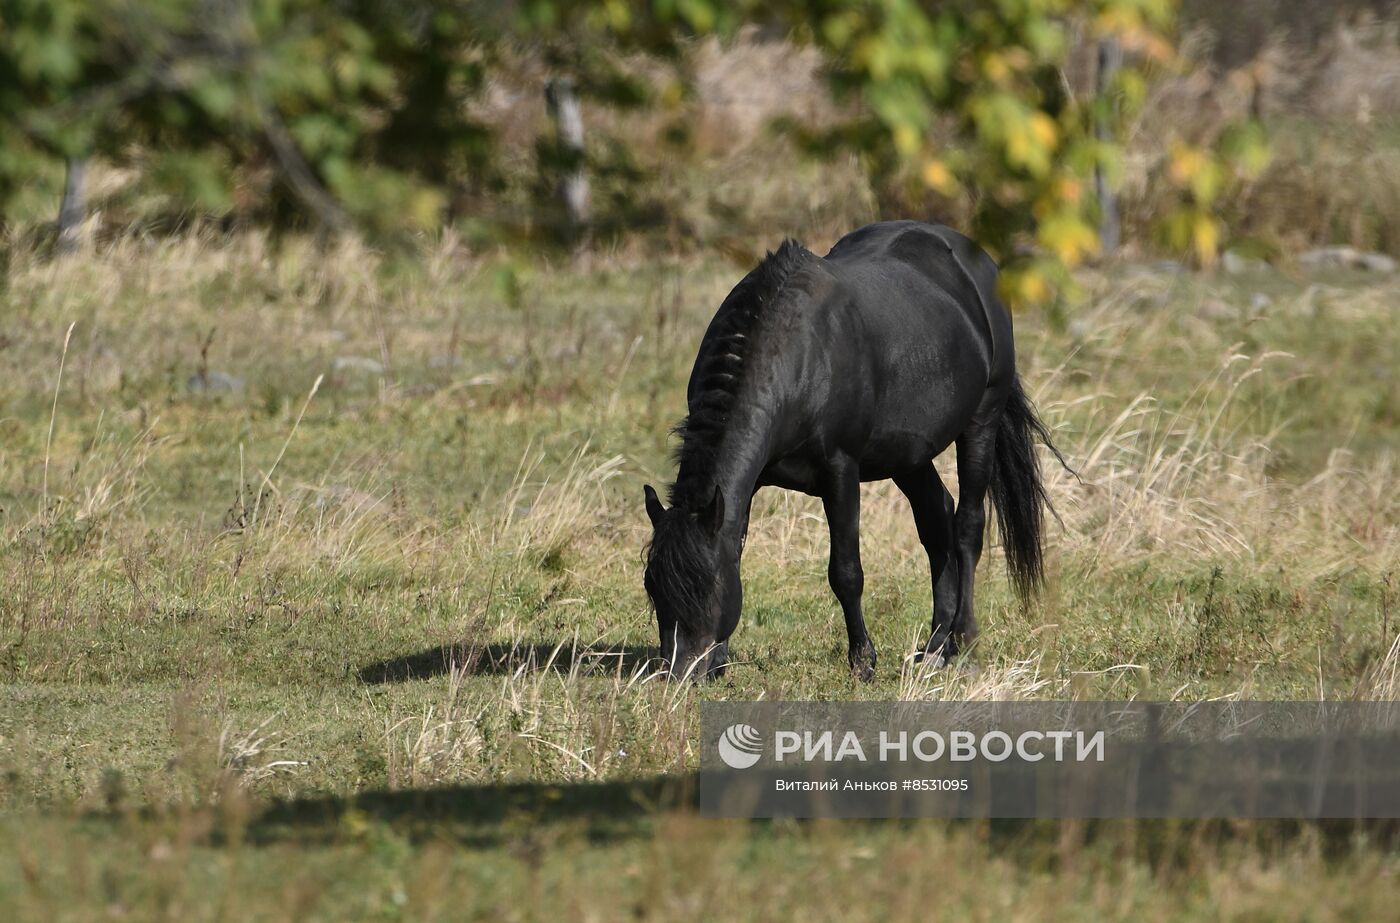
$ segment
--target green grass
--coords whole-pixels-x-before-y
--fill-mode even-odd
[[[656,638],[639,579],[646,532],[640,486],[669,478],[667,428],[682,414],[685,377],[703,325],[741,270],[718,263],[597,258],[591,267],[521,267],[519,298],[505,296],[500,265],[443,242],[414,257],[386,257],[349,244],[324,254],[295,242],[275,256],[253,237],[118,244],[100,256],[20,264],[0,310],[0,904],[24,919],[673,918],[683,915],[894,920],[935,910],[971,919],[1379,919],[1398,896],[1389,830],[1234,824],[743,824],[702,822],[687,809],[700,701],[731,698],[1395,697],[1400,485],[1393,448],[1400,431],[1400,338],[1392,319],[1400,284],[1387,279],[1161,275],[1126,269],[1083,278],[1088,303],[1062,314],[1017,319],[1023,373],[1083,482],[1057,471],[1050,485],[1064,525],[1051,528],[1048,592],[1028,609],[1014,602],[993,540],[978,581],[982,638],[967,669],[921,677],[900,660],[928,632],[928,569],[902,499],[885,484],[866,488],[863,527],[867,614],[882,659],[874,684],[847,676],[840,614],[825,585],[825,532],[818,502],[777,492],[761,495],[745,560],[746,608],[726,680],[696,688],[655,683],[641,666]],[[200,394],[187,382],[202,370],[241,378],[238,390]]]

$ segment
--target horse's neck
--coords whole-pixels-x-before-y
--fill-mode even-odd
[[[759,422],[759,416],[740,411],[731,413],[729,422],[715,447],[690,455],[683,453],[680,460],[678,483],[684,483],[689,495],[707,501],[716,486],[724,497],[725,515],[721,533],[738,540],[746,532],[750,502],[760,476],[769,459],[770,440],[767,428]]]

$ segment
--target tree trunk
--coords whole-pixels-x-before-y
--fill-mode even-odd
[[[563,172],[559,181],[559,195],[572,233],[582,236],[591,222],[589,185],[585,169],[584,132],[581,108],[576,95],[574,82],[566,77],[549,81],[546,86],[546,99],[549,113],[554,125],[555,136]]]
[[[82,226],[86,216],[84,193],[87,159],[82,157],[72,157],[67,160],[66,179],[62,202],[58,218],[57,253],[66,254],[76,251],[81,244]]]
[[[1115,254],[1121,244],[1121,227],[1116,192],[1111,188],[1102,167],[1098,165],[1095,172],[1096,195],[1100,206],[1100,238],[1103,255],[1108,258]],[[1115,39],[1104,39],[1098,46],[1097,91],[1101,101],[1108,97],[1123,59],[1122,48]],[[1108,114],[1101,112],[1096,122],[1096,136],[1100,142],[1111,142],[1114,138],[1117,107],[1116,101]]]

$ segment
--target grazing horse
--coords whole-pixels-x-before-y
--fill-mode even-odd
[[[655,532],[646,554],[645,584],[659,623],[662,654],[671,677],[720,674],[742,609],[740,566],[753,496],[761,486],[779,486],[822,498],[830,530],[829,583],[844,613],[851,670],[863,679],[872,678],[877,655],[862,614],[863,575],[859,547],[860,482],[892,478],[908,500],[932,569],[933,629],[921,655],[945,664],[976,637],[972,586],[983,543],[986,495],[991,492],[1012,582],[1024,597],[1042,581],[1042,511],[1047,503],[1032,439],[1050,442],[1016,374],[1011,316],[996,294],[997,265],[977,245],[948,227],[909,221],[876,223],[849,233],[821,258],[789,239],[730,291],[704,335],[688,386],[688,415],[679,426],[678,472],[665,507],[650,484],[645,489],[646,508]],[[957,507],[933,465],[933,459],[955,442],[959,492]]]

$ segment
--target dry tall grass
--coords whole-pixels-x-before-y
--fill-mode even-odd
[[[402,282],[391,259],[350,241],[327,253],[292,242],[275,258],[258,239],[122,242],[59,264],[20,261],[13,289],[24,320],[0,355],[0,393],[13,409],[0,450],[2,576],[13,592],[0,602],[0,671],[47,694],[50,683],[219,685],[242,691],[239,707],[209,707],[209,778],[236,777],[244,788],[281,792],[304,785],[421,787],[519,778],[596,781],[694,766],[696,704],[717,697],[828,697],[985,700],[1075,697],[1397,697],[1395,632],[1381,591],[1400,558],[1400,489],[1392,451],[1354,435],[1386,391],[1365,370],[1385,356],[1390,283],[1201,279],[1142,269],[1083,279],[1091,301],[1060,330],[1050,319],[1018,318],[1022,370],[1076,477],[1043,460],[1059,521],[1048,528],[1051,583],[1045,598],[1025,610],[1013,601],[992,535],[977,586],[985,640],[965,665],[934,672],[905,658],[928,630],[928,568],[903,497],[887,483],[864,487],[862,521],[869,618],[883,656],[876,685],[862,688],[844,674],[840,617],[826,587],[827,528],[816,499],[766,490],[755,504],[745,562],[748,607],[727,681],[699,687],[661,683],[648,656],[655,630],[640,587],[641,483],[668,477],[666,427],[678,416],[692,340],[734,276],[728,267],[681,263],[652,270],[621,257],[581,273],[527,272],[522,296],[534,330],[492,285],[497,266],[445,237]],[[401,685],[346,684],[373,660],[410,661]],[[239,376],[243,390],[209,394],[186,383],[200,369]],[[327,715],[282,693],[289,680],[332,698]],[[1318,427],[1329,447],[1300,454],[1299,426]],[[337,356],[374,357],[380,365],[336,376]],[[57,374],[66,328],[76,320],[62,382]],[[1325,408],[1303,401],[1299,388],[1321,394]],[[168,704],[167,690],[132,701]],[[273,713],[285,739],[258,722]],[[120,373],[98,376],[98,356]],[[953,465],[939,462],[955,493]]]
[[[1081,280],[1090,300],[1071,317],[1018,317],[1018,363],[1078,479],[1044,462],[1061,524],[1050,524],[1047,592],[1027,608],[1014,601],[991,535],[976,591],[983,638],[966,661],[936,672],[905,657],[929,630],[928,569],[903,497],[887,483],[865,486],[862,515],[867,617],[882,655],[874,684],[847,675],[840,613],[826,586],[827,529],[817,500],[773,490],[758,496],[745,558],[746,608],[724,681],[700,685],[661,682],[652,659],[655,628],[640,584],[641,548],[649,536],[639,486],[669,476],[667,428],[680,413],[695,339],[736,274],[728,265],[601,258],[586,270],[516,266],[522,294],[512,304],[494,284],[500,264],[444,237],[409,265],[351,241],[332,249],[213,236],[172,242],[124,240],[60,263],[21,259],[11,290],[16,317],[0,355],[0,819],[14,864],[0,861],[0,893],[18,894],[21,917],[81,906],[134,916],[189,915],[221,895],[220,913],[266,918],[367,915],[349,891],[389,917],[477,907],[508,918],[522,893],[554,895],[552,913],[567,919],[640,900],[635,916],[841,907],[853,886],[890,897],[882,919],[925,907],[929,849],[970,856],[946,890],[977,913],[1066,919],[1123,908],[1093,883],[1114,874],[1163,919],[1231,904],[1240,919],[1262,919],[1279,906],[1371,909],[1368,887],[1391,873],[1378,849],[1339,866],[1312,840],[1138,826],[1104,846],[1073,824],[1028,848],[971,827],[737,828],[656,812],[653,779],[694,770],[699,703],[716,699],[997,700],[1085,698],[1400,698],[1394,574],[1400,561],[1400,491],[1394,466],[1393,279],[1199,276],[1139,266]],[[217,392],[189,383],[200,371],[239,379],[241,387]],[[1017,900],[987,906],[988,881],[1015,881]],[[796,889],[773,871],[795,862],[819,891]],[[1195,905],[1158,880],[1208,882]],[[257,819],[270,797],[293,799],[278,822]]]

